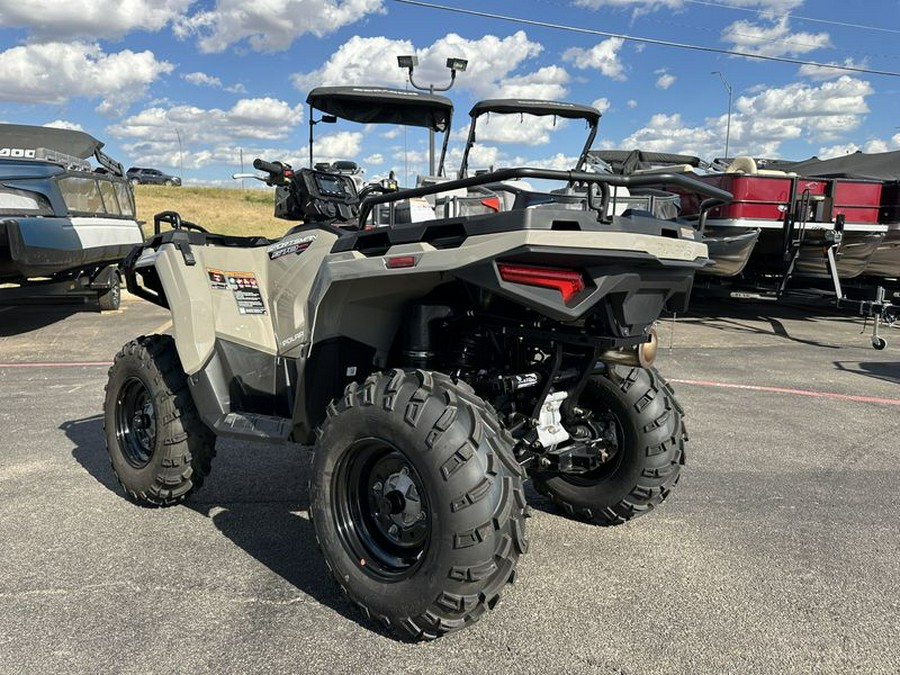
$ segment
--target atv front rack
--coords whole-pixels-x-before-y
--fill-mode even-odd
[[[703,231],[708,210],[730,202],[733,198],[731,193],[681,174],[669,173],[641,176],[624,176],[572,171],[520,167],[503,169],[471,177],[447,181],[421,187],[407,189],[365,198],[361,203],[358,222],[365,223],[374,205],[439,194],[448,191],[492,184],[518,179],[527,178],[565,182],[572,186],[583,185],[588,190],[584,199],[585,209],[595,211],[599,222],[607,223],[612,221],[609,215],[610,187],[634,187],[657,186],[662,182],[675,185],[708,196],[700,205],[700,219],[696,229]],[[557,195],[562,199],[568,195]]]

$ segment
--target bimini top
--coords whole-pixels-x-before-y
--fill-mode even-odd
[[[666,153],[647,152],[636,149],[631,151],[625,150],[592,150],[587,154],[590,160],[599,160],[609,165],[613,172],[617,174],[628,175],[637,170],[653,168],[658,166],[679,165],[685,164],[694,167],[701,166],[701,161],[697,156]]]
[[[360,86],[344,86],[340,87],[319,87],[311,90],[307,98],[307,104],[324,113],[334,115],[343,119],[363,123],[383,123],[425,127],[440,132],[446,131],[449,127],[452,119],[453,105],[449,99],[443,96],[396,89]]]
[[[551,115],[571,119],[585,119],[595,126],[599,121],[601,115],[600,111],[592,106],[557,101],[526,99],[490,99],[477,102],[469,112],[470,117],[476,117],[488,113],[510,114],[521,113],[539,116],[547,116]]]
[[[793,164],[789,170],[806,177],[866,179],[883,181],[900,180],[900,151],[879,153],[865,153],[859,152],[826,160],[821,160],[814,158]]]

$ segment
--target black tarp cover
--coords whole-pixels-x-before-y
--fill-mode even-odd
[[[307,103],[321,112],[359,123],[382,123],[431,128],[439,132],[448,130],[452,117],[453,105],[449,99],[438,95],[388,88],[357,86],[345,86],[341,87],[318,87],[308,93]]]
[[[470,117],[476,117],[488,113],[510,114],[521,113],[539,116],[547,116],[551,115],[571,119],[586,119],[592,124],[597,124],[602,114],[594,107],[572,103],[544,100],[522,99],[490,99],[477,102],[470,111]]]
[[[0,124],[0,150],[35,150],[39,148],[44,148],[82,159],[87,159],[95,155],[96,151],[103,147],[103,143],[84,132],[57,128],[26,125]]]
[[[900,151],[879,153],[866,153],[858,152],[844,156],[826,160],[821,160],[814,158],[793,164],[789,170],[805,177],[838,178],[865,179],[883,181],[900,180]]]
[[[628,175],[637,170],[650,168],[663,165],[676,165],[685,164],[695,167],[700,167],[701,161],[698,157],[678,154],[647,152],[635,149],[636,150],[593,150],[588,153],[588,159],[598,159],[609,165],[616,174]]]

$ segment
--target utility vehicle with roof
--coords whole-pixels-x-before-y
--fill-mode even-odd
[[[82,131],[23,125],[1,124],[0,129],[0,286],[0,300],[16,300],[38,296],[64,296],[96,299],[102,309],[116,309],[120,301],[120,279],[118,265],[132,248],[143,240],[141,227],[135,219],[134,197],[121,165],[102,152],[103,143]]]

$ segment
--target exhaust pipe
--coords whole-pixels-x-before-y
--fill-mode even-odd
[[[635,367],[649,368],[654,363],[658,350],[658,336],[655,328],[651,328],[648,332],[650,340],[631,348],[622,348],[609,350],[603,353],[599,356],[599,360],[606,362],[618,363]]]

